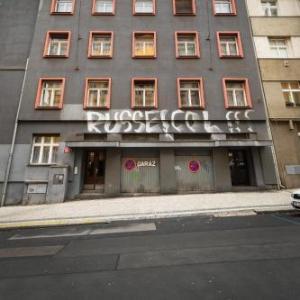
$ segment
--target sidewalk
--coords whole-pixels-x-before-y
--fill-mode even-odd
[[[4,207],[0,209],[0,229],[30,227],[55,226],[107,222],[119,220],[131,220],[172,217],[189,216],[203,214],[225,214],[247,212],[291,210],[289,191],[269,191],[267,192],[245,192],[233,193],[201,194],[160,196],[144,197],[122,198],[95,200],[88,200],[48,205]]]

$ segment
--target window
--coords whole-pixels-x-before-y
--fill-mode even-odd
[[[93,4],[92,13],[94,15],[114,15],[115,13],[115,0],[93,0]]]
[[[43,78],[39,80],[38,89],[35,105],[36,110],[37,109],[61,109],[63,105],[63,96],[64,92],[65,80],[64,78]]]
[[[220,57],[231,58],[239,58],[243,57],[243,52],[240,34],[239,32],[217,32],[218,45],[219,55]]]
[[[44,53],[44,57],[52,57],[65,58],[69,56],[69,52],[70,40],[71,33],[69,32],[47,32]]]
[[[204,94],[203,83],[202,78],[178,78],[177,80],[178,96],[178,100],[179,108],[204,108],[205,104],[204,98]]]
[[[90,78],[86,79],[86,87],[85,94],[84,107],[85,109],[90,108],[97,109],[95,108],[102,109],[109,109],[110,107],[111,89],[111,78]]]
[[[156,56],[156,33],[154,32],[134,32],[133,35],[133,57],[136,58],[155,58]]]
[[[276,0],[263,0],[261,1],[263,12],[264,12],[264,16],[276,16],[278,15],[278,11],[277,2]]]
[[[196,5],[195,0],[173,0],[173,11],[174,15],[195,15],[196,13]]]
[[[149,78],[136,78],[132,79],[132,108],[157,108],[157,79]]]
[[[213,0],[213,4],[214,14],[217,15],[236,15],[236,9],[235,0]]]
[[[248,80],[248,79],[225,78],[224,78],[223,80],[223,84],[225,103],[225,107],[228,108],[252,108],[252,103],[250,95],[250,92]]]
[[[113,32],[90,32],[89,46],[89,50],[88,57],[91,58],[112,58],[113,52]]]
[[[74,13],[75,1],[76,0],[52,0],[51,11],[52,14],[72,14]]]
[[[199,39],[198,32],[177,32],[175,33],[176,47],[176,57],[179,58],[199,58],[200,56],[199,43]]]
[[[273,57],[278,58],[288,58],[288,42],[286,38],[269,38],[269,43],[271,52]]]
[[[33,139],[32,149],[30,163],[33,164],[39,165],[46,164],[52,164],[56,163],[57,159],[57,155],[59,146],[59,136],[34,136]]]
[[[155,15],[155,9],[156,11],[155,5],[156,0],[133,0],[133,14],[136,15]]]
[[[286,106],[293,107],[300,106],[300,82],[294,81],[296,82],[285,82],[281,84],[282,86],[282,90],[284,97],[286,105]]]

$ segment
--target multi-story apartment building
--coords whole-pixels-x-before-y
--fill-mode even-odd
[[[6,198],[6,204],[55,202],[74,198],[92,191],[97,197],[123,194],[152,193],[168,193],[212,191],[230,191],[239,188],[257,187],[261,188],[274,187],[277,183],[272,151],[272,143],[267,126],[265,109],[245,2],[230,0],[83,0],[43,0],[40,4],[30,55],[23,96],[14,156]]]
[[[291,188],[300,186],[300,0],[248,0],[247,2],[256,50],[270,122],[278,163],[282,185]]]

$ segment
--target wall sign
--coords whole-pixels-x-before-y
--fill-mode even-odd
[[[135,169],[136,167],[136,162],[134,160],[130,159],[128,159],[127,161],[126,159],[124,166],[127,171],[131,171]]]
[[[188,165],[189,169],[192,173],[196,173],[200,171],[201,166],[200,161],[196,160],[191,160],[193,161],[189,161]]]
[[[155,167],[157,166],[157,162],[153,160],[146,160],[144,161],[137,161],[137,167]]]
[[[139,160],[129,159],[125,161],[124,166],[126,170],[131,171],[137,168],[143,168],[141,167],[153,168],[158,166],[158,162],[157,161],[152,159],[144,160]]]

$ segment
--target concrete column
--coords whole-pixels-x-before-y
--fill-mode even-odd
[[[161,149],[160,152],[160,179],[161,193],[164,194],[169,194],[176,193],[177,191],[176,183],[175,162],[175,153],[173,149]]]
[[[105,177],[105,194],[111,196],[115,196],[120,194],[121,188],[121,150],[119,149],[108,149],[106,152],[106,156]]]
[[[265,184],[274,186],[278,184],[276,174],[275,164],[273,156],[271,147],[264,147],[259,149],[259,153],[261,158],[262,170]]]
[[[262,170],[262,167],[259,152],[257,148],[253,148],[251,149],[253,164],[254,171],[256,182],[256,184],[259,188],[261,185],[261,187],[265,186]]]
[[[231,176],[228,157],[228,151],[227,149],[219,148],[214,148],[213,151],[213,164],[214,174],[215,186],[215,190],[219,192],[223,192],[230,191],[232,188],[231,180]]]

